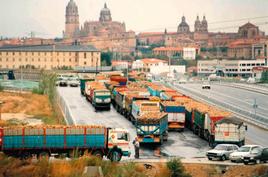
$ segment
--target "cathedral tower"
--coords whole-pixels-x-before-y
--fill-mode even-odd
[[[64,38],[73,38],[78,36],[79,34],[79,17],[78,8],[76,4],[73,0],[70,0],[66,8],[66,18],[65,27]]]

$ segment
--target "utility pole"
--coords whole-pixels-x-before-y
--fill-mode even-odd
[[[0,121],[2,118],[2,105],[4,102],[5,101],[0,101]]]
[[[258,107],[256,98],[255,97],[253,106],[254,110],[254,116],[256,119],[256,111]]]

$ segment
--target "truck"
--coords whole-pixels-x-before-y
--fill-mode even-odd
[[[163,144],[163,141],[167,141],[168,137],[168,116],[166,113],[160,112],[147,112],[138,116],[137,118],[136,125],[135,123],[137,133],[138,141],[141,143],[147,144],[156,143]]]
[[[111,101],[111,94],[109,90],[105,87],[104,83],[100,82],[87,82],[86,85],[86,97],[89,102],[91,102],[91,103],[96,110],[99,109],[110,109]]]
[[[79,80],[80,78],[80,89],[81,95],[85,96],[86,95],[85,90],[86,86],[86,82],[94,81],[95,80],[94,77],[82,76],[80,76]]]
[[[0,150],[9,156],[12,156],[24,159],[29,158],[35,155],[39,157],[48,157],[52,154],[66,155],[70,157],[74,157],[74,154],[81,156],[86,153],[89,153],[98,157],[101,158],[105,156],[112,161],[120,161],[123,156],[130,156],[130,144],[129,133],[127,130],[120,128],[109,128],[102,126],[89,125],[85,126],[31,126],[9,127],[0,127]]]
[[[118,82],[120,86],[121,85],[122,86],[127,84],[127,78],[122,76],[111,76],[110,79],[112,81]]]
[[[129,94],[136,94],[142,96],[149,96],[149,92],[146,92],[148,91],[141,88],[140,89],[134,88],[133,89],[129,88],[127,89],[129,90],[122,90],[117,92],[115,96],[115,108],[117,111],[118,112],[123,115],[126,115],[126,96]]]
[[[228,118],[224,118],[216,122],[215,123],[215,129],[213,146],[224,143],[224,144],[228,143],[233,144],[238,144],[236,145],[241,146],[245,145],[245,134],[247,130],[247,125],[246,125],[236,117],[230,117]]]
[[[185,107],[180,104],[180,103],[173,101],[162,101],[161,104],[161,108],[164,112],[168,114],[168,126],[169,130],[172,130],[183,131],[185,127]]]
[[[176,97],[183,96],[183,95],[179,93],[174,90],[175,91],[171,91],[161,92],[160,95],[161,100],[170,101],[174,101],[175,96]]]

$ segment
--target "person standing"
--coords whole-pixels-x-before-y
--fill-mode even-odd
[[[135,158],[138,159],[139,157],[139,152],[140,144],[137,137],[136,137],[134,141],[133,140],[133,144],[135,149]]]

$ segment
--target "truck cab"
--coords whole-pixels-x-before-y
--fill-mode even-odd
[[[108,147],[109,153],[108,158],[112,160],[113,161],[120,161],[122,157],[122,156],[126,156],[130,157],[131,154],[130,149],[130,137],[129,132],[125,129],[120,128],[116,128],[114,129],[109,129],[108,132]]]
[[[111,100],[111,94],[109,90],[95,90],[93,91],[94,93],[92,102],[94,106],[94,107],[99,108],[110,108]]]

